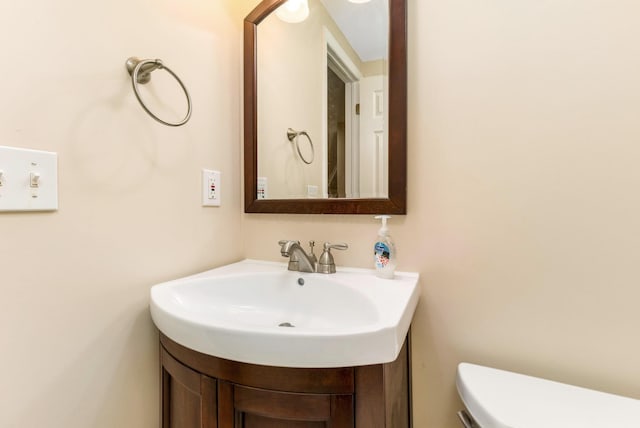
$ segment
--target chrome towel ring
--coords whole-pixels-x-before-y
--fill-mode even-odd
[[[192,109],[191,98],[184,84],[172,70],[165,66],[160,59],[140,59],[136,57],[129,57],[125,64],[128,71],[131,76],[133,89],[136,97],[143,108],[149,115],[157,121],[165,125],[177,127],[185,124],[190,118]],[[164,69],[175,78],[183,90],[187,100],[188,109],[186,115],[181,121],[173,123],[161,119],[157,116],[146,106],[139,93],[139,84],[145,84],[149,82],[151,78],[151,72],[157,69]]]
[[[287,137],[290,142],[295,142],[296,149],[299,155],[303,162],[310,165],[313,161],[315,156],[313,143],[310,137],[306,131],[296,131],[291,128],[289,128],[287,132]],[[300,150],[299,143],[299,136],[301,135],[305,136],[309,142],[311,150],[311,160],[307,160],[303,155]]]

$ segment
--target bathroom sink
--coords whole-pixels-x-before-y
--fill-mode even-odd
[[[403,345],[419,296],[418,275],[413,273],[397,273],[394,280],[376,278],[371,269],[339,268],[336,274],[303,273],[287,271],[286,264],[249,260],[239,262],[191,276],[156,285],[151,288],[151,314],[154,322],[161,332],[176,342],[191,349],[213,356],[248,363],[286,367],[340,367],[386,363],[395,360]]]

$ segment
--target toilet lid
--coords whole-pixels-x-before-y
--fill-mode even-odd
[[[482,428],[640,428],[640,400],[596,391],[542,379],[462,362],[458,368],[456,384],[461,398],[470,414]]]

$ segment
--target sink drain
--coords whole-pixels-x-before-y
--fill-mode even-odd
[[[295,327],[294,325],[288,322],[284,322],[277,325],[280,327]]]

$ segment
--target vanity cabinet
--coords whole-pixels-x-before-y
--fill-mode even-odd
[[[398,358],[392,363],[342,368],[291,368],[264,366],[231,361],[196,352],[173,341],[161,333],[160,340],[162,428],[407,428],[411,427],[409,343],[406,339]]]
[[[162,428],[186,428],[217,427],[217,380],[189,368],[175,359],[163,349],[161,349],[161,376]]]

